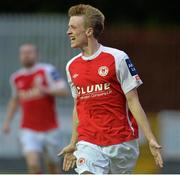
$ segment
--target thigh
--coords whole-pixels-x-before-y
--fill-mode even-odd
[[[28,166],[33,167],[31,166],[35,167],[39,167],[40,169],[40,153],[38,152],[32,151],[30,151],[26,153],[25,154],[26,161]]]
[[[110,162],[111,172],[113,174],[123,174],[132,173],[134,167],[135,167],[137,159],[139,155],[139,146],[137,140],[132,140],[134,141],[126,142],[125,142],[121,144],[115,145],[111,148],[114,149],[114,154],[112,158],[111,156],[111,164]],[[114,147],[116,148],[113,148]]]
[[[41,137],[39,133],[31,130],[29,129],[22,129],[20,135],[20,139],[23,149],[23,153],[26,154],[29,152],[37,152],[39,153],[43,151],[43,146]]]
[[[58,157],[57,155],[59,151],[61,148],[61,134],[59,129],[55,129],[50,131],[46,133],[45,134],[45,140],[44,145],[46,153],[46,155],[49,160],[50,161],[56,163],[58,162]]]
[[[77,168],[75,169],[77,173],[81,174],[84,172],[90,172],[94,174],[107,174],[109,171],[109,159],[101,153],[101,148],[96,145],[87,143],[88,142],[80,141],[77,145],[77,149],[74,153],[75,157],[76,155],[77,160],[76,164]]]

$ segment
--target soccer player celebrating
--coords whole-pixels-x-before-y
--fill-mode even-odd
[[[11,84],[12,88],[12,96],[10,100],[9,104],[7,108],[7,115],[4,122],[3,129],[6,134],[10,131],[10,124],[12,120],[19,103],[22,109],[21,130],[20,140],[21,140],[29,172],[30,173],[36,174],[41,172],[40,165],[40,156],[45,149],[47,157],[46,157],[48,168],[49,173],[58,173],[57,164],[57,155],[59,144],[59,133],[57,117],[55,106],[55,96],[66,96],[68,95],[66,83],[55,68],[51,64],[38,63],[38,52],[36,46],[32,44],[28,43],[24,44],[20,47],[20,61],[23,67],[12,75],[10,79]]]
[[[114,174],[125,173],[131,173],[136,163],[139,154],[138,137],[138,125],[141,127],[148,141],[151,152],[154,157],[156,164],[162,167],[163,163],[160,152],[161,147],[157,142],[152,132],[145,113],[139,101],[137,89],[142,83],[133,64],[126,53],[120,50],[104,46],[99,43],[98,39],[104,28],[104,15],[97,9],[89,5],[81,5],[72,6],[69,10],[69,23],[67,33],[70,39],[72,48],[80,48],[82,52],[70,60],[67,65],[67,75],[74,99],[73,126],[72,138],[70,144],[61,151],[60,155],[64,154],[64,170],[67,170],[74,165],[75,158],[73,157],[73,153],[77,159],[76,164],[77,166],[76,171],[80,173],[105,174],[110,173]]]

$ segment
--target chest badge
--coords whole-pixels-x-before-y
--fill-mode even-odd
[[[109,71],[109,68],[106,66],[101,66],[100,68],[99,66],[98,73],[99,75],[103,77],[107,76]]]

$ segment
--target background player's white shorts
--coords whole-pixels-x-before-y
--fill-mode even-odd
[[[139,153],[139,147],[137,139],[135,140],[118,144],[110,146],[98,146],[94,144],[88,143],[90,142],[81,141],[77,143],[77,149],[74,153],[77,159],[77,167],[75,170],[80,174],[86,171],[90,172],[94,174],[109,174],[107,173],[116,174],[131,173],[136,163]]]
[[[60,134],[60,129],[55,129],[45,132],[39,132],[29,129],[21,129],[20,134],[20,140],[22,144],[23,149],[23,153],[25,154],[32,151],[42,153],[44,150],[48,157],[51,161],[55,162],[59,161],[57,155],[61,145],[60,144],[61,135]]]

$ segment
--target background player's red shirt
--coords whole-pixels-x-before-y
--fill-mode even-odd
[[[39,84],[47,87],[52,88],[57,85],[62,84],[60,85],[65,85],[65,84],[64,80],[60,78],[59,74],[55,68],[51,65],[47,64],[36,64],[36,65],[29,69],[27,69],[23,68],[13,74],[10,79],[13,92],[13,96],[18,96],[22,110],[22,114],[21,127],[24,128],[28,128],[37,131],[45,131],[56,128],[58,127],[57,116],[55,106],[55,98],[52,96],[46,95],[44,94],[42,95],[38,93],[37,85]]]
[[[85,57],[80,54],[68,62],[67,67],[67,74],[68,80],[71,86],[73,96],[77,101],[77,111],[79,120],[78,131],[78,139],[90,142],[102,146],[106,146],[114,144],[118,144],[122,142],[132,140],[138,137],[138,127],[136,122],[134,118],[128,108],[126,99],[124,95],[131,90],[138,87],[142,82],[139,77],[135,68],[128,57],[125,53],[119,50],[102,46],[101,45],[97,52],[93,55],[89,57]]]

